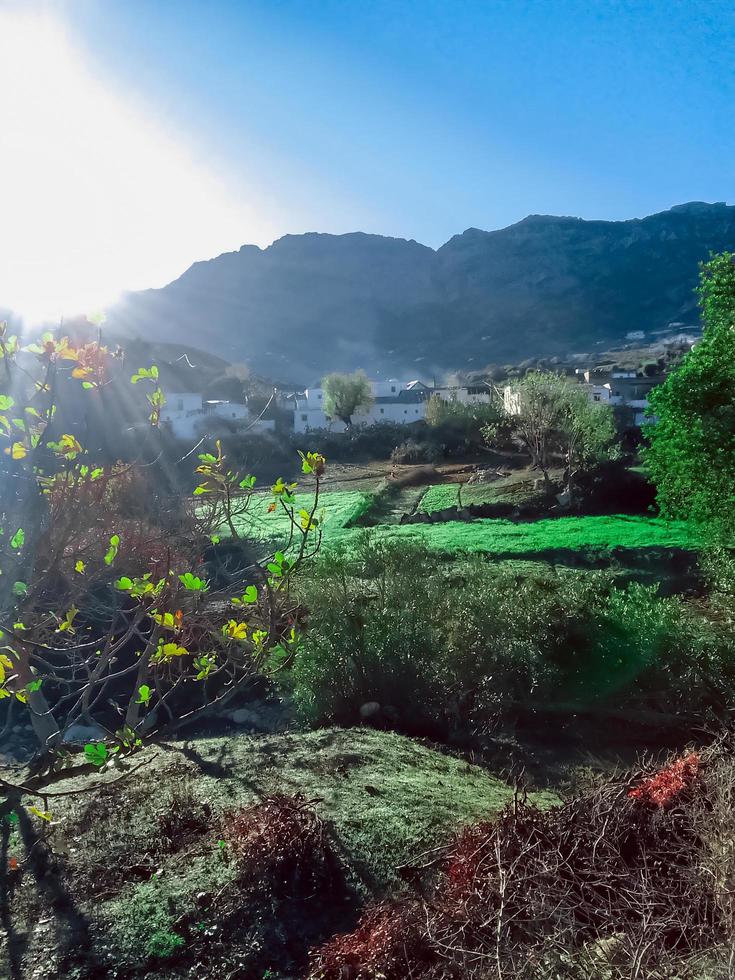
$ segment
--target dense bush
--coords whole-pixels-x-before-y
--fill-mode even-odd
[[[735,690],[734,645],[731,634],[716,617],[708,618],[679,598],[661,598],[654,588],[633,584],[620,589],[607,574],[583,575],[563,571],[555,576],[518,575],[479,560],[441,569],[427,552],[383,543],[366,536],[355,553],[331,552],[300,585],[310,613],[310,627],[294,670],[296,703],[303,718],[314,723],[357,721],[362,704],[375,700],[383,707],[382,719],[407,731],[448,731],[453,728],[486,729],[504,715],[522,713],[552,703],[708,714],[723,708]]]
[[[459,455],[476,450],[484,445],[484,429],[490,425],[496,425],[502,417],[502,412],[496,404],[490,403],[465,404],[455,401],[447,401],[434,394],[429,398],[426,408],[426,418],[429,428],[429,440],[436,448],[439,455],[450,456]]]
[[[439,447],[427,441],[420,442],[412,438],[408,438],[395,447],[391,453],[391,461],[400,464],[415,464],[436,462],[441,456],[441,451]]]
[[[309,434],[311,440],[318,437],[320,446],[324,446],[324,455],[335,461],[345,461],[379,459],[388,459],[394,448],[406,439],[407,431],[411,433],[411,437],[421,442],[425,439],[427,428],[423,422],[416,422],[409,425],[387,422],[383,422],[374,425],[366,426],[354,426],[346,432],[336,432],[329,430],[320,430]],[[293,436],[293,445],[301,447],[304,436]]]
[[[302,717],[314,723],[331,720],[346,724],[357,719],[361,705],[370,701],[396,706],[401,713],[404,727],[412,728],[426,720],[440,718],[443,704],[443,682],[436,630],[432,623],[433,589],[416,590],[416,581],[429,581],[430,557],[421,550],[410,547],[398,549],[378,543],[371,547],[367,536],[352,556],[338,552],[316,568],[313,577],[304,584],[312,617],[307,641],[294,667],[296,697]]]

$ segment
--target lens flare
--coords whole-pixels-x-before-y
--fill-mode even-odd
[[[50,16],[16,11],[0,11],[0,216],[0,308],[9,307],[31,322],[105,307],[123,290],[162,285],[179,275],[192,261],[236,247],[258,233],[258,222],[251,209],[228,193],[216,175],[200,161],[208,154],[169,135],[155,118],[114,91],[85,60],[88,56],[73,44],[60,22]]]

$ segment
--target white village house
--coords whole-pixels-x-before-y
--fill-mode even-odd
[[[250,431],[272,430],[275,426],[274,420],[259,420],[251,422],[248,405],[221,400],[205,400],[200,393],[184,392],[166,392],[166,402],[161,413],[161,425],[167,427],[175,439],[184,440],[198,439],[208,429],[221,420],[230,422],[238,429],[246,428]]]
[[[432,387],[418,380],[404,381],[392,379],[385,381],[370,381],[374,401],[367,411],[355,413],[352,419],[353,426],[368,426],[385,422],[397,424],[407,424],[419,421],[425,417],[426,403],[431,395],[436,394],[446,400],[455,400],[463,404],[488,403],[491,399],[491,389],[488,385]],[[329,418],[324,411],[324,392],[321,386],[307,389],[295,398],[294,421],[294,432],[301,433],[312,430],[325,429],[336,432],[343,432],[346,426],[339,420]]]

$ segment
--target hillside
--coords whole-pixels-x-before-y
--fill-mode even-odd
[[[436,369],[479,368],[488,363],[592,349],[596,344],[620,342],[629,331],[663,329],[671,322],[695,323],[697,263],[713,251],[735,248],[735,206],[692,203],[641,219],[616,222],[533,215],[505,229],[489,232],[470,228],[435,251],[416,242],[359,233],[337,236],[322,234],[288,235],[262,250],[251,245],[192,266],[178,280],[161,289],[131,294],[110,314],[109,328],[154,340],[186,342],[218,351],[226,360],[247,360],[256,371],[288,380],[304,380],[329,369],[430,373]]]

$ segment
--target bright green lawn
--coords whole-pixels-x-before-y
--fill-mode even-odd
[[[518,505],[531,500],[538,495],[533,489],[533,481],[510,478],[502,478],[496,481],[474,484],[461,485],[454,483],[440,484],[429,487],[422,498],[418,509],[423,512],[430,513],[452,507],[457,507],[459,503],[458,490],[461,486],[461,506],[507,502]]]
[[[633,549],[664,548],[691,549],[698,545],[694,530],[683,522],[668,522],[655,518],[616,515],[610,516],[574,517],[538,520],[534,522],[516,523],[506,520],[483,519],[470,522],[381,526],[371,531],[385,541],[421,543],[440,553],[486,553],[510,556],[561,550],[608,552],[616,548]],[[337,540],[348,541],[358,530],[345,530],[334,536]]]
[[[274,498],[269,494],[258,494],[253,497],[246,513],[235,521],[238,531],[252,540],[279,544],[287,538],[290,530],[289,520],[280,504],[272,514],[267,511]],[[317,516],[322,520],[325,539],[349,525],[368,508],[371,498],[370,494],[354,491],[334,491],[320,494]],[[296,493],[296,510],[303,508],[310,512],[314,501],[314,494]],[[224,538],[227,532],[224,527],[220,532]]]
[[[461,486],[461,505],[492,503],[497,501],[502,492],[500,488],[492,484],[486,483],[482,484],[462,485],[453,483],[430,486],[422,498],[418,509],[423,512],[430,513],[459,505],[458,490]]]

